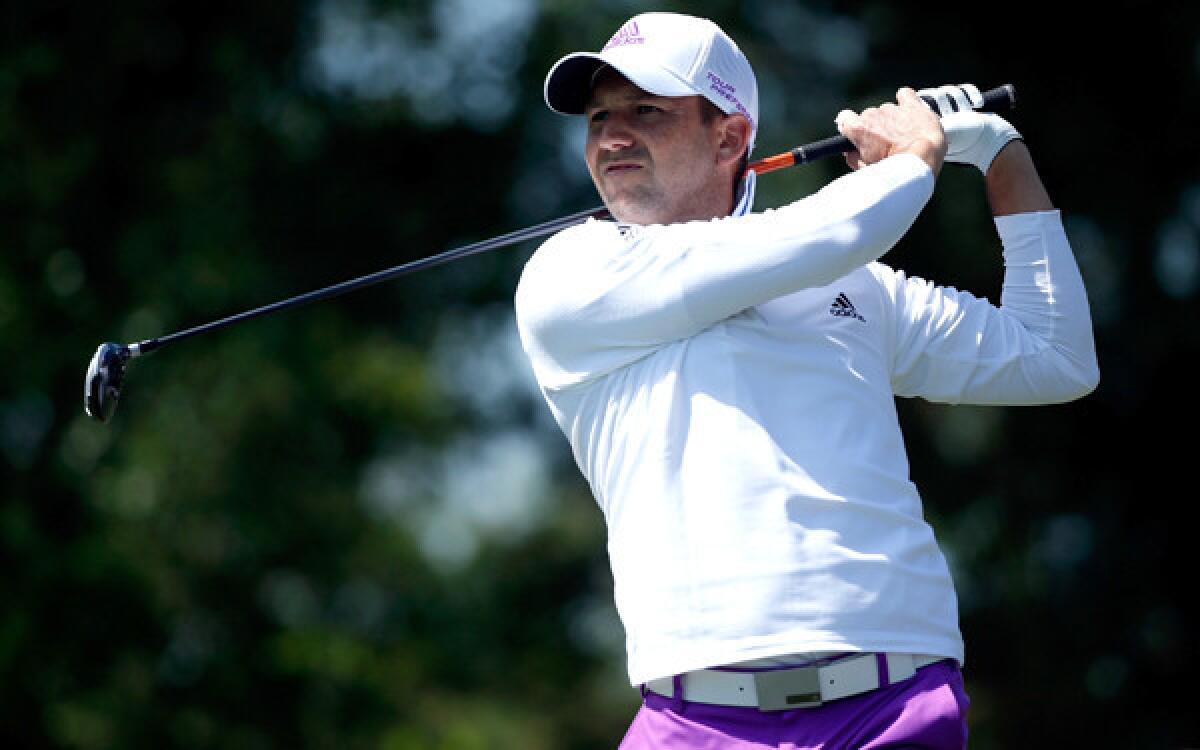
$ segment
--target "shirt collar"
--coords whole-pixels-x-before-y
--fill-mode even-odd
[[[731,214],[733,216],[744,216],[752,212],[756,185],[756,179],[757,173],[752,170],[748,170],[740,183],[734,208]]]

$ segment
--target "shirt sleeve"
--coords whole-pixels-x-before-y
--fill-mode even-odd
[[[930,168],[917,157],[905,154],[892,157],[837,179],[810,197],[760,214],[678,224],[635,227],[623,233],[612,222],[594,222],[559,233],[540,248],[526,266],[516,293],[516,310],[522,342],[543,387],[567,387],[607,373],[650,354],[665,343],[685,338],[748,308],[804,288],[822,286],[883,255],[907,232],[932,194],[934,180]]]
[[[1065,402],[1085,395],[1097,387],[1099,375],[1086,290],[1057,210],[996,217],[995,224],[1004,248],[1005,271],[1000,307],[967,293],[894,272],[888,281],[895,304],[893,370],[893,389],[899,395],[952,403],[1021,405]]]

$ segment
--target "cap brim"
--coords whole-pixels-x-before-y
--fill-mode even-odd
[[[544,96],[548,107],[555,112],[572,115],[583,114],[590,96],[592,79],[598,69],[607,64],[600,56],[592,53],[579,52],[567,55],[558,61],[550,70],[545,80],[544,89]]]
[[[544,91],[545,100],[549,108],[559,113],[574,115],[583,114],[590,99],[594,76],[600,68],[608,64],[640,88],[649,93],[661,96],[687,96],[699,93],[687,83],[665,70],[656,66],[640,65],[617,54],[604,55],[585,52],[576,52],[563,57],[551,68],[545,80]]]

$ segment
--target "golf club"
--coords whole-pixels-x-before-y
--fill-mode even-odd
[[[592,218],[609,218],[608,210],[602,206],[562,217],[496,237],[467,245],[240,313],[201,325],[159,337],[125,345],[109,342],[101,344],[92,358],[85,376],[84,393],[86,414],[99,421],[107,421],[115,413],[129,360],[152,352],[167,344],[282,310],[329,299],[360,289],[476,254],[547,236]],[[788,167],[800,165],[855,150],[853,144],[845,136],[838,135],[796,147],[790,150],[752,162],[747,169],[760,175]],[[1016,107],[1016,93],[1013,85],[1007,84],[981,93],[983,102],[976,110],[988,112],[998,112]]]

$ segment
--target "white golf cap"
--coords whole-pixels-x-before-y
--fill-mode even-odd
[[[549,108],[562,114],[584,114],[597,72],[608,64],[641,89],[659,96],[704,96],[726,114],[741,112],[752,125],[751,148],[758,130],[758,93],[755,75],[747,59],[732,39],[711,21],[683,14],[652,12],[637,15],[622,25],[599,53],[577,52],[565,56],[552,67],[545,80],[544,95]]]

